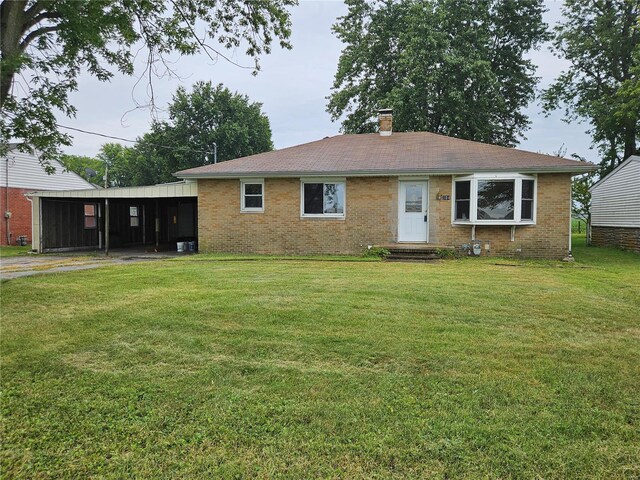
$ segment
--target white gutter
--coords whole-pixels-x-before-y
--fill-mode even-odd
[[[573,188],[573,184],[572,182],[570,186],[569,205],[569,243],[568,256],[569,258],[573,258],[572,253],[572,206],[573,208],[572,200]]]
[[[296,171],[265,171],[206,173],[183,174],[173,173],[177,178],[188,179],[228,179],[251,178],[282,178],[338,176],[349,177],[378,177],[401,176],[422,176],[429,175],[433,176],[466,175],[475,173],[496,172],[511,173],[515,172],[522,173],[570,173],[574,175],[578,175],[597,170],[597,165],[580,167],[561,167],[554,169],[517,168],[507,169],[495,169],[451,170],[447,171],[441,170],[390,171],[324,171],[320,172]]]

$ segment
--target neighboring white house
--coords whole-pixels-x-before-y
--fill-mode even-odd
[[[603,179],[598,182],[590,189],[592,197],[591,202],[591,236],[593,245],[602,246],[614,246],[625,249],[640,252],[640,156],[631,156]]]

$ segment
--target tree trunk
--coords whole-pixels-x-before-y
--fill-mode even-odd
[[[636,128],[632,126],[626,129],[624,141],[624,153],[623,160],[625,160],[631,156],[638,153],[636,142]]]
[[[0,74],[0,109],[4,104],[5,100],[9,97],[13,80],[17,67],[21,53],[19,44],[23,33],[25,8],[27,4],[26,0],[4,0],[0,6],[0,45],[2,64],[2,68]]]

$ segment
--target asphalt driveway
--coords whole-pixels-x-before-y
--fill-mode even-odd
[[[102,267],[112,265],[143,261],[160,260],[175,257],[179,255],[174,252],[151,253],[137,250],[121,250],[108,257],[102,254],[86,254],[75,252],[71,252],[67,254],[28,254],[4,258],[0,258],[0,280],[6,280],[39,274],[54,273],[82,270]]]

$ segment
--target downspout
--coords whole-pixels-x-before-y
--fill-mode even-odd
[[[109,233],[110,225],[109,218],[110,214],[109,205],[109,199],[105,197],[105,243],[104,241],[105,249],[105,256],[109,256]]]
[[[573,205],[572,200],[572,182],[570,178],[569,206],[569,233],[568,240],[569,238],[568,251],[568,255],[561,260],[567,262],[571,262],[576,261],[572,255],[572,209]]]
[[[43,217],[42,213],[43,209],[43,202],[42,197],[37,197],[38,207],[39,220],[39,225],[38,244],[37,249],[38,253],[43,253],[44,247],[43,249],[44,244],[43,237]],[[32,247],[33,249],[33,244]]]
[[[572,181],[570,185],[569,204],[569,233],[568,258],[573,258],[572,255],[572,209],[573,205],[572,200]]]
[[[31,204],[30,209],[32,214],[31,227],[32,231],[31,236],[32,251],[34,249],[33,242],[33,237],[34,239],[33,232],[33,202],[31,198],[29,196],[25,195],[25,197],[30,203]]]
[[[8,155],[5,159],[5,210],[4,214],[6,226],[6,231],[7,245],[11,245],[10,221],[9,198],[9,160]]]
[[[105,243],[104,241],[105,249],[105,256],[109,256],[109,248],[110,244],[109,240],[110,232],[110,218],[109,199],[106,191],[105,194]],[[108,187],[108,167],[109,165],[107,161],[105,168],[104,184],[104,188],[107,189]]]

